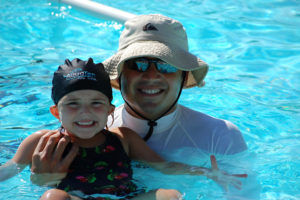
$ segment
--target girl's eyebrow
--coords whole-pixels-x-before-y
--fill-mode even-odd
[[[78,100],[80,98],[74,97],[70,97],[66,99],[67,101]]]
[[[65,100],[70,101],[75,100],[79,100],[82,98],[74,97],[70,97]],[[91,99],[89,99],[93,101],[98,100],[105,100],[105,98],[101,97],[95,97]]]
[[[97,97],[92,99],[90,100],[105,100],[105,98],[99,97]]]

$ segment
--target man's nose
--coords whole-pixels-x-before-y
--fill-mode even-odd
[[[150,64],[149,68],[145,71],[143,75],[144,75],[145,78],[153,79],[158,78],[159,74],[159,72],[156,68],[156,67],[155,63],[150,63]]]

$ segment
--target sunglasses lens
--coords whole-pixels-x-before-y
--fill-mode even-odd
[[[158,61],[156,64],[157,70],[162,73],[173,73],[177,72],[177,69],[171,65],[162,61]]]
[[[159,60],[152,60],[141,58],[134,60],[133,63],[129,64],[130,68],[137,71],[142,72],[146,72],[150,65],[150,63],[154,63],[156,67],[157,70],[161,73],[174,73],[178,71],[176,68],[169,64],[163,61]]]
[[[147,60],[145,60],[139,59],[141,60],[136,60],[135,62],[137,69],[136,70],[141,72],[145,72],[148,68],[149,64]]]

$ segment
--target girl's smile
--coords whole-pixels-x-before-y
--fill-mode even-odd
[[[51,111],[53,115],[57,117],[61,122],[63,127],[71,134],[75,137],[83,139],[89,139],[94,137],[98,133],[103,130],[107,122],[107,118],[109,114],[113,111],[114,107],[110,103],[108,98],[102,93],[98,91],[94,90],[79,90],[69,93],[60,99],[57,106],[53,106],[52,110],[56,110],[57,113]]]

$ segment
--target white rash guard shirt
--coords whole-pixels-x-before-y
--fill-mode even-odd
[[[243,151],[247,149],[247,146],[239,129],[231,122],[224,120],[215,118],[197,111],[195,111],[178,104],[174,112],[157,120],[157,126],[154,127],[153,133],[147,143],[154,151],[161,155],[167,152],[172,152],[181,148],[189,147],[198,149],[209,154],[235,154]],[[127,112],[124,105],[117,107],[114,113],[114,119],[112,125],[112,119],[110,116],[107,124],[109,128],[122,127],[127,127],[135,131],[142,137],[146,135],[149,129],[148,122],[145,120],[134,117]]]

